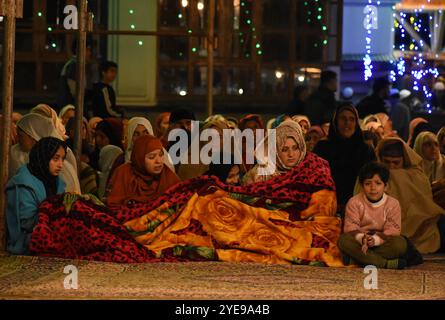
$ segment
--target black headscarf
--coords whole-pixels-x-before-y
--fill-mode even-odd
[[[359,119],[357,110],[349,103],[344,103],[337,108],[331,123],[327,140],[321,140],[315,147],[313,152],[329,162],[334,180],[336,184],[337,201],[340,206],[346,205],[347,201],[353,196],[354,187],[358,173],[363,165],[371,161],[375,160],[375,155],[373,149],[365,143],[362,132],[359,125]],[[351,112],[355,115],[356,121],[355,133],[349,138],[342,137],[338,131],[338,117],[345,109]]]
[[[47,197],[49,197],[57,194],[57,177],[50,174],[49,169],[49,163],[50,161],[58,151],[60,147],[64,148],[66,154],[67,148],[65,142],[59,139],[52,137],[46,137],[39,140],[33,147],[30,152],[29,157],[29,162],[27,166],[30,172],[36,177],[44,184],[46,192]]]
[[[96,132],[99,131],[103,132],[108,138],[110,140],[110,144],[122,148],[120,149],[124,149],[122,143],[123,131],[123,127],[122,123],[119,119],[115,118],[107,118],[97,124],[96,128]]]
[[[335,112],[329,128],[328,139],[334,141],[339,142],[341,141],[346,142],[346,140],[350,144],[359,144],[364,143],[363,133],[360,127],[358,111],[354,106],[349,103],[344,103],[338,107]],[[346,139],[347,138],[342,137],[338,131],[338,118],[341,113],[346,110],[354,114],[356,121],[356,125],[354,134],[350,138]]]

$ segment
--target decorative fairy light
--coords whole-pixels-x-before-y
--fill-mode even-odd
[[[372,55],[371,49],[372,51],[372,31],[373,25],[377,19],[373,10],[374,5],[373,0],[368,0],[368,4],[366,8],[368,9],[366,13],[366,35],[365,39],[366,43],[365,50],[365,54],[363,59],[364,69],[364,78],[367,82],[373,75],[372,69],[373,69],[371,54]],[[380,1],[377,1],[376,5],[380,5]]]
[[[428,27],[423,25],[424,21],[428,25],[434,17],[423,11],[424,8],[414,9],[414,13],[409,14],[402,12],[399,13],[400,24],[395,18],[393,32],[397,31],[400,37],[398,47],[402,54],[398,61],[394,63],[396,72],[394,72],[396,77],[403,77],[406,73],[405,51],[417,53],[412,58],[412,70],[408,71],[413,78],[413,83],[412,90],[416,92],[422,92],[426,100],[425,111],[431,114],[432,112],[432,107],[430,101],[432,97],[432,94],[428,86],[424,84],[426,77],[432,77],[436,78],[439,76],[439,72],[437,68],[428,68],[422,52],[424,50],[425,42],[421,39],[416,39],[408,37],[405,33],[404,23],[410,25],[413,30],[418,33],[420,37],[431,39],[433,30]],[[437,24],[432,26],[434,29],[438,27]],[[392,46],[395,50],[396,45]],[[396,13],[392,16],[396,17]]]
[[[318,21],[320,22],[321,26],[322,35],[321,40],[321,44],[325,46],[328,44],[328,27],[324,24],[325,18],[324,20],[323,14],[324,10],[322,1],[318,0],[307,0],[302,4],[307,8],[306,13],[306,20],[307,24],[311,24]],[[318,42],[314,42],[314,47],[320,47],[320,42],[316,41]]]

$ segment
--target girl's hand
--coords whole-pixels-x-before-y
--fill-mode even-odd
[[[368,250],[368,235],[365,234],[362,240],[362,252],[366,254]]]

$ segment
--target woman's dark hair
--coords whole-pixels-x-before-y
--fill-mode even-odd
[[[110,145],[114,145],[123,149],[122,141],[123,131],[123,127],[122,123],[119,119],[115,118],[107,118],[97,124],[96,129],[96,134],[99,130],[100,131],[106,135],[110,141]]]
[[[359,180],[360,184],[363,184],[366,179],[371,179],[374,175],[378,175],[382,181],[386,184],[387,184],[389,180],[390,174],[389,170],[382,164],[375,162],[370,162],[365,165],[360,169],[359,174]]]
[[[45,187],[47,197],[54,196],[57,192],[57,177],[52,175],[49,170],[49,163],[54,156],[61,147],[65,150],[65,155],[67,150],[67,146],[65,142],[59,139],[52,137],[46,137],[39,140],[33,147],[30,152],[29,157],[29,162],[27,166],[29,171],[43,183]]]
[[[112,61],[103,61],[100,66],[100,71],[102,75],[103,72],[107,72],[109,69],[114,68],[118,69],[118,64]]]

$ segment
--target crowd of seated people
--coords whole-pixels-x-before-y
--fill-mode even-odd
[[[196,194],[207,196],[196,188],[197,181],[210,183],[230,194],[240,194],[251,197],[249,204],[271,210],[271,217],[277,209],[287,213],[282,217],[289,225],[302,220],[318,222],[322,217],[340,220],[338,231],[323,223],[327,231],[321,235],[329,241],[330,259],[308,250],[317,238],[309,225],[305,227],[312,236],[309,246],[302,240],[296,240],[287,229],[281,231],[300,251],[288,248],[279,254],[270,247],[267,252],[275,255],[274,261],[289,261],[290,252],[304,260],[321,260],[328,265],[373,264],[382,268],[403,268],[407,266],[407,252],[433,253],[445,251],[445,126],[436,133],[426,119],[415,117],[407,127],[407,134],[400,135],[394,130],[390,112],[382,112],[384,83],[377,82],[373,99],[379,102],[377,114],[366,114],[373,109],[372,99],[368,99],[357,108],[350,102],[337,102],[334,109],[330,88],[333,75],[328,73],[320,90],[329,105],[329,113],[324,113],[317,109],[317,116],[304,114],[314,96],[298,109],[303,114],[293,114],[292,110],[267,122],[259,114],[250,114],[238,119],[218,114],[200,122],[199,130],[214,129],[222,140],[216,141],[197,141],[197,151],[211,150],[211,159],[220,159],[207,164],[199,158],[198,163],[173,163],[171,152],[178,140],[168,138],[173,129],[183,129],[187,138],[187,149],[182,158],[190,160],[195,150],[192,132],[192,122],[197,120],[191,111],[182,109],[161,113],[153,124],[143,116],[124,120],[120,118],[83,118],[82,134],[81,163],[77,164],[73,152],[75,107],[69,104],[58,114],[48,105],[40,104],[25,115],[14,114],[9,165],[9,180],[6,186],[7,211],[8,251],[13,254],[33,254],[30,245],[36,225],[40,224],[41,205],[49,198],[65,194],[89,195],[105,206],[104,212],[110,208],[124,207],[128,210],[143,203],[153,210],[151,203],[161,204],[159,199],[180,198],[182,207]],[[244,142],[226,149],[222,138],[226,130],[252,130],[256,147],[267,144],[272,128],[276,133],[276,170],[269,174],[259,174],[270,159],[260,159],[256,149],[252,150]],[[217,247],[222,261],[228,252]],[[257,141],[256,131],[261,131],[265,139]],[[258,220],[266,213],[257,211],[254,215]],[[305,215],[317,211],[311,219],[305,220]],[[215,240],[223,236],[213,229]],[[237,238],[230,243],[243,243],[244,239]],[[266,198],[259,206],[257,198]],[[332,114],[329,122],[323,117]],[[316,108],[322,108],[322,98]],[[333,227],[337,220],[329,220]],[[152,242],[148,248],[157,247]],[[318,195],[323,191],[324,200]],[[140,214],[130,217],[140,218]]]

